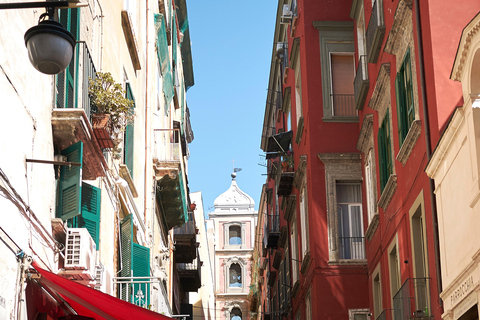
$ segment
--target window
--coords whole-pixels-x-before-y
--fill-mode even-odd
[[[99,241],[100,210],[101,190],[89,184],[82,183],[82,166],[61,166],[57,187],[58,189],[56,203],[57,201],[56,216],[64,221],[68,221],[68,226],[72,228],[87,228],[98,249]],[[63,150],[61,154],[66,157],[66,161],[79,163],[83,163],[83,144],[81,141]]]
[[[240,309],[238,308],[233,308],[231,312],[230,313],[230,320],[242,320],[242,313]]]
[[[365,25],[365,17],[364,10],[363,1],[359,1],[360,5],[358,9],[356,19],[357,39],[357,43],[358,53],[359,57],[367,54],[366,49]]]
[[[79,46],[76,46],[75,52],[75,56],[65,70],[65,71],[56,76],[56,108],[76,108],[78,99],[74,98],[77,96],[78,70],[78,54]],[[59,21],[65,29],[66,29],[74,35],[75,39],[79,39],[79,35],[80,13],[79,9],[63,9],[59,11]]]
[[[367,205],[368,221],[371,222],[377,210],[376,191],[376,177],[374,165],[375,163],[373,159],[373,149],[369,149],[365,164],[365,187],[367,195]]]
[[[299,268],[298,247],[298,242],[297,233],[296,222],[294,219],[291,226],[291,233],[290,237],[292,253],[292,283],[295,284],[299,279]]]
[[[362,205],[361,187],[360,183],[337,183],[336,190],[337,208],[337,212],[339,227],[339,259],[365,259],[363,228]]]
[[[305,258],[305,256],[309,250],[309,237],[308,214],[308,208],[307,189],[307,185],[306,178],[305,176],[300,193],[300,202],[299,206],[300,208],[301,236],[302,258]]]
[[[399,263],[399,259],[397,245],[396,239],[390,246],[389,249],[388,259],[389,265],[390,283],[392,300],[400,288],[401,286],[400,272],[399,267],[400,267]]]
[[[354,100],[354,86],[353,86],[355,75],[354,53],[330,53],[330,65],[331,69],[330,73],[331,81],[331,94],[332,116],[342,117],[351,116],[356,116],[356,112]]]
[[[399,71],[398,71],[395,83],[397,104],[398,124],[400,145],[401,147],[415,118],[414,98],[413,91],[412,77],[410,57],[410,50],[407,50],[405,57]]]
[[[349,320],[366,320],[370,319],[369,314],[370,313],[369,309],[349,309]]]
[[[389,109],[387,111],[378,132],[378,139],[380,175],[380,188],[382,192],[385,187],[390,176],[393,172],[391,149],[390,125],[389,114]]]
[[[229,244],[232,245],[240,245],[242,244],[241,231],[241,226],[235,225],[229,227]]]
[[[354,27],[352,22],[326,21],[315,21],[314,26],[319,30],[320,42],[320,47],[323,102],[323,121],[332,121],[353,122],[359,121],[355,107],[354,86],[355,71],[354,58],[355,47],[354,42]]]
[[[305,299],[306,313],[306,320],[312,320],[312,313],[311,296],[311,290],[309,290],[307,294]]]
[[[300,62],[301,61],[297,60],[297,64],[295,68],[295,102],[296,118],[296,122],[298,126],[299,119],[303,116],[302,99],[302,92],[301,75]]]
[[[241,266],[237,263],[235,263],[230,266],[229,271],[229,287],[232,288],[241,288],[242,286],[242,270]]]
[[[150,277],[150,249],[137,243],[136,232],[136,228],[133,222],[132,214],[130,214],[123,219],[120,226],[121,230],[121,245],[120,274],[121,277]],[[150,304],[149,298],[150,286],[146,281],[149,279],[136,279],[131,286],[122,286],[121,293],[121,299],[145,308]],[[142,295],[137,294],[141,289]]]
[[[127,122],[124,135],[124,162],[129,170],[130,174],[133,179],[133,169],[134,155],[133,157],[134,149],[134,124],[133,119]],[[134,101],[133,93],[131,87],[128,82],[126,85],[126,95],[127,99]],[[135,108],[135,102],[132,107]],[[131,109],[132,114],[135,112]]]
[[[381,284],[380,267],[380,263],[373,274],[373,284],[372,282],[373,296],[374,315],[373,319],[377,319],[378,317],[381,313],[383,308],[382,305],[382,289]]]

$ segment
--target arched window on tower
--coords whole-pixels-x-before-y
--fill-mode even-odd
[[[240,288],[242,287],[242,271],[241,266],[237,263],[235,263],[230,266],[229,273],[229,287]]]
[[[241,231],[241,226],[237,225],[233,225],[229,227],[229,245],[240,245],[242,244]]]
[[[233,308],[231,312],[230,313],[230,320],[242,320],[242,313],[240,309],[238,308]]]

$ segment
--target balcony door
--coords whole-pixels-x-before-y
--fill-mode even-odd
[[[337,183],[337,212],[339,227],[339,237],[340,259],[365,259],[363,225],[361,195],[361,187],[359,183]]]

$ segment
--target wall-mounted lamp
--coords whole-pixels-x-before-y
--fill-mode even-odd
[[[57,74],[62,72],[69,64],[73,56],[75,45],[75,37],[60,24],[54,20],[54,13],[56,8],[62,7],[69,8],[69,1],[47,1],[45,2],[36,2],[10,3],[0,4],[0,9],[16,9],[39,8],[46,8],[47,12],[40,16],[38,25],[31,28],[25,33],[24,39],[30,61],[35,68],[39,71],[46,74]]]

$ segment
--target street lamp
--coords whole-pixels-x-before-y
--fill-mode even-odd
[[[46,8],[47,12],[40,16],[38,25],[31,28],[25,33],[24,39],[30,61],[35,68],[39,71],[46,74],[57,74],[62,72],[69,64],[72,58],[75,46],[75,37],[60,24],[54,20],[54,10],[58,7],[68,7],[68,1],[48,1],[44,2],[33,2],[0,4],[0,9],[7,9]]]

